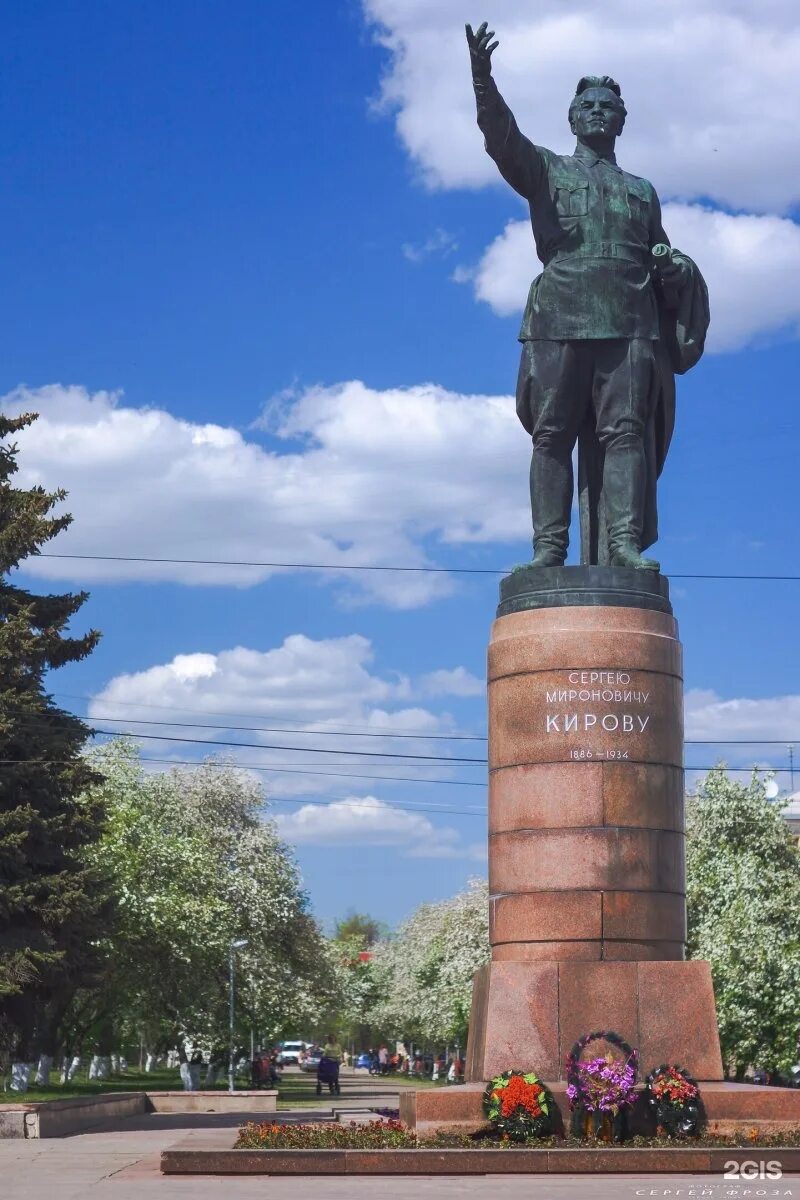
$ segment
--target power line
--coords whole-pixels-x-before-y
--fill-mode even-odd
[[[53,694],[67,699],[84,701],[86,704],[99,702],[106,706],[123,707],[198,714],[209,717],[218,716],[232,716],[252,719],[261,714],[196,709],[175,705],[160,705],[129,701],[99,700],[95,697],[57,691]],[[320,731],[310,731],[305,729],[298,732],[315,732],[338,733],[345,736],[406,737],[418,740],[431,739],[477,741],[487,742],[486,736],[466,735],[434,735],[421,730],[417,732],[405,729],[402,734],[383,734],[374,730],[356,729],[351,727],[347,729]],[[294,717],[271,717],[276,721],[301,723],[305,719],[299,715]],[[162,722],[154,721],[143,722],[130,720],[129,723],[136,723],[172,725],[177,723],[169,721]],[[121,721],[128,718],[97,717],[98,720]],[[247,730],[249,728],[227,725],[223,728]],[[282,728],[276,732],[297,732],[293,729]],[[222,726],[214,725],[209,728],[219,728]]]
[[[388,565],[299,563],[223,560],[178,559],[165,557],[42,553],[36,557],[91,561],[128,562],[152,564],[218,566],[222,567],[274,569],[349,571],[385,571],[389,572],[500,575],[506,574],[509,569],[479,568],[456,568],[425,566]]]
[[[181,559],[167,557],[75,554],[63,554],[44,552],[36,557],[69,560],[141,563],[145,564],[194,565],[241,568],[338,571],[464,574],[501,576],[509,573],[508,568],[438,567],[428,566],[380,565],[337,563],[315,563]],[[800,575],[713,574],[709,573],[672,573],[668,578],[680,580],[800,582]]]
[[[287,745],[268,743],[250,743],[230,741],[221,739],[203,739],[149,734],[137,732],[127,735],[138,739],[251,749],[293,751],[304,753],[321,754],[357,757],[384,758],[458,764],[486,764],[486,758],[454,757],[443,756],[340,749]],[[90,731],[94,734],[113,737],[123,735],[126,731],[110,731],[90,727]]]
[[[224,768],[232,766],[238,769],[260,771],[268,773],[309,775],[368,780],[375,782],[397,782],[468,787],[487,787],[486,781],[470,781],[417,777],[404,777],[324,771],[305,767],[295,762],[290,766],[281,764],[266,766],[238,762],[222,763],[206,760],[179,760],[163,758],[147,757],[140,761],[163,763],[169,765],[182,765],[197,768],[207,766]],[[724,764],[708,766],[684,764],[683,771],[713,772],[720,769],[725,772],[740,773],[762,772],[767,773],[790,773],[790,768],[785,768],[755,764],[744,767],[735,767]],[[43,765],[70,765],[76,760],[36,759],[0,759],[0,765],[34,764]],[[230,743],[234,747],[242,744]]]
[[[486,807],[473,806],[469,809],[461,809],[431,802],[417,804],[413,802],[408,803],[388,802],[384,804],[371,804],[346,797],[351,802],[350,807],[384,811],[388,808],[411,812],[427,812],[440,815],[482,817],[489,811]],[[174,767],[183,766],[197,769],[202,766],[223,769],[234,767],[238,769],[270,774],[297,773],[348,778],[375,778],[370,776],[340,775],[333,772],[297,771],[293,768],[286,769],[245,764],[205,763],[201,764],[191,760],[178,760],[149,757],[141,759],[142,763],[157,763]],[[287,803],[328,807],[339,801],[327,801],[304,797],[287,797],[269,796],[266,803]],[[0,766],[37,765],[71,765],[75,760],[32,759],[22,760],[0,759]],[[445,783],[449,785],[451,781],[410,779],[402,782],[429,783]],[[725,767],[726,772],[749,772],[763,768],[737,768]],[[718,768],[693,766],[685,769],[690,770],[708,772]],[[769,768],[777,773],[789,773],[789,768],[777,769]],[[462,786],[486,786],[483,784],[462,784]]]
[[[355,758],[403,758],[423,762],[486,764],[489,758],[476,758],[454,755],[411,754],[399,754],[395,751],[379,750],[344,750],[332,749],[328,746],[294,746],[265,742],[231,742],[222,738],[195,738],[175,737],[171,734],[130,732],[123,730],[104,730],[88,725],[89,732],[99,737],[144,739],[148,742],[177,742],[195,745],[218,746],[246,750],[285,750],[308,754],[344,755]],[[787,738],[765,738],[752,740],[741,738],[724,740],[685,740],[684,745],[728,745],[732,746],[771,745],[787,745]],[[176,721],[126,721],[131,725],[156,725],[171,728],[218,728],[212,725],[194,725]],[[265,732],[306,734],[310,737],[317,737],[325,731],[309,730],[274,730]],[[376,737],[409,737],[406,733],[390,734],[367,734]],[[332,734],[328,736],[345,737],[356,737],[364,734]],[[22,726],[36,723],[29,721],[19,721]],[[478,742],[485,742],[486,738],[469,738]],[[43,714],[38,720],[47,720],[47,714]],[[414,740],[426,740],[422,736]]]
[[[392,775],[376,775],[348,772],[326,771],[308,767],[301,763],[294,762],[290,764],[255,765],[247,763],[222,763],[206,760],[178,760],[165,758],[145,757],[140,761],[190,766],[196,768],[206,765],[223,768],[231,765],[239,769],[281,774],[295,774],[337,778],[354,779],[378,782],[425,784],[459,787],[471,787],[486,788],[486,781],[470,781],[421,777],[400,777]],[[41,760],[37,759],[21,760],[7,759],[0,762],[10,764],[18,761],[28,763],[62,763],[73,760]]]
[[[453,741],[476,741],[485,743],[488,738],[475,735],[416,734],[407,732],[397,733],[387,732],[348,731],[342,730],[229,725],[147,719],[135,719],[127,717],[122,718],[104,717],[96,718],[101,720],[118,723],[176,728],[223,729],[229,731],[279,733],[288,733],[319,737],[356,737],[386,739],[436,740]],[[91,719],[87,717],[80,717],[85,721]]]
[[[312,737],[361,737],[381,739],[395,739],[487,742],[487,736],[480,735],[418,733],[366,730],[321,729],[230,725],[218,723],[189,722],[152,719],[137,719],[126,716],[122,718],[102,717],[97,719],[117,723],[174,728],[221,729],[238,732],[292,733]],[[794,742],[800,743],[800,736],[775,739],[744,738],[732,739],[684,739],[684,745],[731,746],[784,745]],[[143,705],[132,702],[132,707],[152,707],[160,710],[169,709],[180,712],[203,711],[180,708],[176,706]],[[28,713],[30,720],[47,720],[49,713]],[[461,761],[484,762],[488,760],[469,759],[465,760],[442,756],[442,761],[453,762]],[[93,697],[74,696],[70,698],[93,702]],[[123,708],[127,702],[111,702],[101,701],[102,704],[111,703]],[[145,736],[134,731],[129,735],[133,737]],[[91,718],[81,715],[80,720],[87,722]],[[112,736],[110,731],[99,731],[94,731]],[[337,751],[337,753],[358,753],[355,751]],[[223,743],[246,746],[246,743]],[[17,711],[28,711],[17,706]],[[120,736],[126,731],[116,731]],[[181,740],[165,738],[161,740]],[[390,757],[403,757],[398,754]],[[70,694],[57,693],[66,696]],[[15,708],[9,705],[5,708]]]
[[[351,807],[365,808],[384,811],[389,808],[412,812],[428,812],[444,815],[484,816],[488,810],[482,806],[473,806],[468,809],[461,809],[445,805],[438,805],[433,802],[409,802],[403,803],[391,802],[372,804],[353,800]],[[267,803],[293,803],[326,807],[338,801],[316,800],[304,797],[289,797],[267,796]],[[153,758],[142,758],[143,763],[156,763],[174,766],[188,766],[196,769],[201,766],[210,766],[224,769],[231,764],[200,764],[194,761]],[[73,760],[32,759],[24,760],[0,759],[0,766],[12,766],[21,764],[44,765],[72,765]],[[232,764],[238,769],[274,773],[272,768],[254,767],[244,764]],[[308,771],[302,774],[334,774]],[[429,782],[412,780],[410,782]]]

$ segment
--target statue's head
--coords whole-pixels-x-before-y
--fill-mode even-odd
[[[569,120],[572,133],[584,140],[616,138],[623,130],[626,114],[626,109],[621,97],[619,84],[609,76],[590,76],[581,78],[569,109]]]

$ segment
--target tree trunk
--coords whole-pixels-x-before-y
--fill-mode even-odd
[[[53,1060],[50,1055],[43,1053],[39,1056],[35,1079],[36,1086],[49,1088],[50,1084],[50,1076]]]
[[[89,1070],[89,1081],[102,1081],[108,1079],[110,1074],[110,1060],[109,1056],[103,1055],[93,1055]]]
[[[80,1055],[71,1055],[65,1054],[61,1061],[61,1080],[62,1084],[70,1084],[80,1069]]]
[[[209,1062],[206,1072],[205,1079],[205,1087],[210,1088],[214,1086],[219,1078],[220,1064],[216,1062]]]
[[[31,1069],[31,1064],[20,1062],[13,1062],[12,1067],[10,1090],[17,1093],[24,1093],[28,1091]]]
[[[151,1073],[156,1065],[157,1059],[155,1054],[147,1052],[144,1068],[146,1073]]]
[[[199,1080],[198,1078],[199,1072],[192,1067],[187,1061],[180,1064],[180,1075],[184,1091],[193,1092],[197,1090]]]

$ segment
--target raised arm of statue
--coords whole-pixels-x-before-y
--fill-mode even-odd
[[[477,122],[484,136],[486,150],[496,163],[505,180],[525,198],[532,199],[540,183],[545,167],[542,152],[521,133],[514,117],[501,95],[491,74],[491,55],[499,43],[493,40],[494,34],[484,22],[475,33],[470,25],[465,25],[472,66],[472,74],[477,106]]]

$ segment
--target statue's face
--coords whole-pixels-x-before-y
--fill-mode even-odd
[[[607,88],[589,88],[574,99],[570,109],[570,122],[573,133],[582,138],[615,138],[621,133],[624,122],[624,113],[620,98]]]

